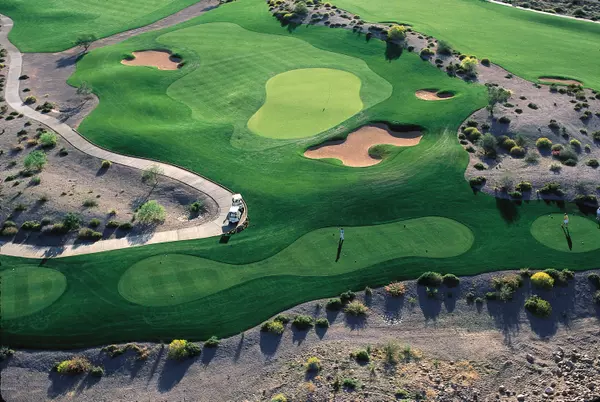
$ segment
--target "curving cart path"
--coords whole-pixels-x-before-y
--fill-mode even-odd
[[[23,104],[19,95],[20,78],[22,67],[22,54],[8,39],[8,34],[13,25],[13,21],[5,16],[0,16],[0,47],[7,49],[9,61],[6,81],[5,100],[14,110],[49,127],[62,137],[74,147],[85,153],[98,158],[139,169],[144,169],[153,165],[158,165],[164,170],[163,175],[179,181],[196,189],[206,194],[215,200],[218,206],[218,213],[215,219],[195,227],[153,233],[145,235],[127,236],[122,238],[102,240],[95,243],[75,244],[67,244],[63,246],[46,247],[6,242],[0,242],[0,254],[19,257],[36,258],[62,257],[94,253],[137,246],[168,242],[205,238],[222,235],[228,228],[224,226],[225,219],[231,205],[231,197],[233,193],[228,189],[185,169],[156,161],[122,155],[108,151],[89,142],[69,126],[50,116],[42,114]]]

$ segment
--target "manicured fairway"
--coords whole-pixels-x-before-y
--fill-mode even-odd
[[[148,24],[174,13],[197,2],[196,0],[112,0],[108,1],[88,0],[1,0],[0,5],[0,13],[7,15],[13,19],[15,25],[10,34],[10,40],[23,52],[54,52],[70,48],[78,36],[84,34],[93,34],[99,37],[103,37]]]
[[[43,309],[51,305],[62,295],[66,288],[67,282],[65,276],[58,271],[51,269],[35,267],[8,269],[0,272],[1,285],[0,302],[1,316],[3,320],[12,319],[28,315]]]
[[[559,214],[550,214],[542,216],[533,222],[531,229],[532,235],[541,243],[553,249],[566,252],[581,253],[600,249],[600,230],[597,223],[593,220],[589,218],[577,216],[569,216],[569,227],[568,234],[560,227],[563,220],[563,215]]]
[[[318,68],[292,70],[278,75],[270,79],[266,85],[266,102],[251,118],[248,123],[249,129],[256,134],[268,137],[285,139],[309,137],[332,128],[362,110],[363,104],[360,98],[361,81],[356,75],[339,70]]]
[[[476,0],[398,0],[394,1],[382,0],[336,0],[334,4],[356,14],[369,21],[394,21],[413,25],[414,29],[446,41],[463,53],[476,55],[480,58],[487,58],[514,73],[535,82],[540,76],[557,76],[573,78],[581,81],[587,86],[600,90],[600,75],[597,70],[600,63],[600,52],[597,47],[600,42],[600,24],[574,20],[539,14]]]
[[[281,275],[312,276],[330,276],[360,269],[388,260],[404,257],[448,258],[462,254],[472,246],[474,239],[472,232],[465,226],[455,221],[440,217],[426,217],[384,225],[345,228],[345,238],[338,262],[337,257],[339,228],[323,228],[305,235],[281,252],[266,260],[243,266],[230,265],[187,255],[166,254],[142,260],[128,269],[119,282],[119,293],[129,301],[146,306],[160,306],[180,304],[211,295],[230,287],[262,277]]]

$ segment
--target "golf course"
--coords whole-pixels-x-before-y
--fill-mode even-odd
[[[534,191],[517,200],[497,198],[472,188],[465,176],[470,156],[457,139],[457,131],[472,113],[487,106],[487,88],[480,83],[454,78],[410,50],[391,57],[389,43],[349,30],[312,25],[286,26],[272,16],[264,0],[237,0],[178,24],[136,35],[116,44],[96,48],[79,57],[67,84],[73,87],[90,86],[99,103],[76,129],[89,142],[112,152],[172,164],[196,173],[244,197],[250,220],[248,228],[223,240],[219,237],[163,243],[71,257],[36,259],[0,255],[1,300],[3,341],[19,347],[73,348],[119,342],[182,339],[200,340],[237,334],[298,303],[414,278],[427,271],[467,275],[517,268],[586,270],[596,267],[600,252],[600,231],[594,217],[573,203],[544,199]],[[416,31],[447,41],[464,53],[488,58],[511,72],[533,82],[546,75],[580,80],[587,87],[600,89],[600,24],[535,14],[475,0],[368,1],[340,0],[333,3],[369,21],[407,23]],[[0,5],[0,11],[16,22],[9,37],[21,52],[56,52],[73,47],[73,38],[82,33],[103,37],[156,21],[195,3],[191,0],[113,1],[109,6],[95,2],[11,0]],[[361,127],[386,123],[392,131],[420,134],[411,146],[386,145],[376,164],[347,166],[335,158],[310,159],[305,152],[329,141],[342,141]],[[182,62],[167,69],[122,62],[148,50],[169,52]],[[571,216],[569,242],[560,225],[565,211]],[[346,231],[343,243],[338,240],[341,226]],[[425,92],[440,99],[427,101]]]

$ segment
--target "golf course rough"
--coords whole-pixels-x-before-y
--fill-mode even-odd
[[[447,258],[458,256],[468,251],[474,243],[474,236],[470,229],[457,221],[442,217],[422,217],[383,225],[345,228],[345,240],[341,248],[338,262],[335,257],[339,246],[339,228],[323,228],[308,233],[279,253],[265,260],[245,265],[231,265],[192,256],[179,254],[160,255],[141,260],[128,269],[121,278],[118,286],[120,294],[129,301],[146,306],[164,306],[180,304],[198,299],[257,278],[279,275],[304,276],[333,276],[361,269],[381,262],[404,257]]]
[[[198,121],[221,124],[231,124],[234,128],[234,136],[245,133],[283,139],[311,136],[342,122],[363,109],[378,104],[391,96],[392,85],[370,69],[366,63],[358,58],[321,50],[298,38],[253,32],[231,23],[208,23],[181,29],[159,36],[156,41],[169,48],[175,48],[184,43],[199,56],[199,67],[171,84],[167,91],[168,96],[184,103],[192,110],[192,117]]]
[[[2,319],[12,319],[32,314],[45,308],[52,304],[63,294],[66,289],[67,283],[66,277],[61,273],[52,269],[36,267],[21,268],[7,269],[0,272],[1,285],[0,302],[0,310]]]
[[[249,129],[256,134],[268,137],[285,139],[309,137],[334,127],[362,110],[363,104],[360,98],[361,81],[356,75],[340,70],[321,68],[291,70],[269,79],[266,85],[266,102],[251,118],[248,123]]]
[[[569,215],[568,233],[562,230],[561,226],[563,219],[563,214],[551,214],[541,216],[532,223],[531,228],[531,233],[535,239],[546,246],[559,251],[577,253],[583,253],[600,249],[600,230],[597,223],[591,219],[579,216]]]

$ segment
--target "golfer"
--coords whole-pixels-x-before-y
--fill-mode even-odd
[[[567,213],[565,213],[564,216],[563,220],[563,224],[561,226],[568,229],[569,218]]]
[[[344,229],[342,228],[340,228],[340,242],[343,242],[344,240]]]

